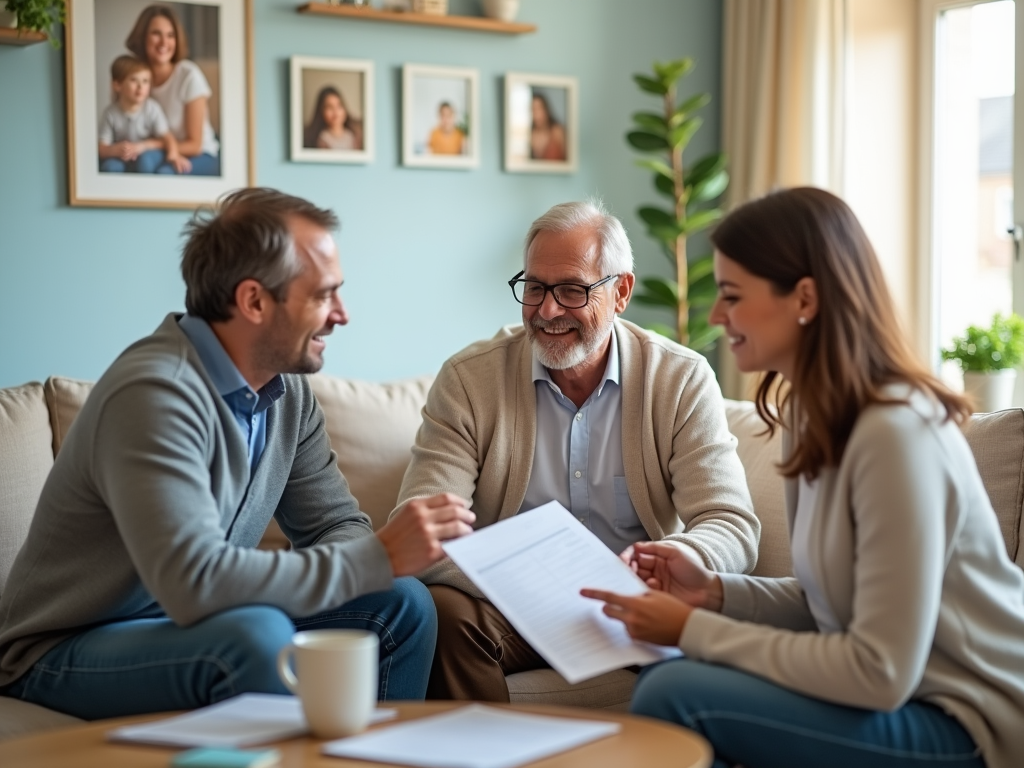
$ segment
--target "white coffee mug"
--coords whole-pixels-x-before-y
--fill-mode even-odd
[[[296,633],[290,644],[281,649],[278,656],[278,672],[285,686],[299,697],[307,720],[314,735],[324,739],[348,736],[365,730],[376,706],[378,682],[378,637],[375,633],[359,630],[311,630]],[[294,654],[295,673],[290,660]]]

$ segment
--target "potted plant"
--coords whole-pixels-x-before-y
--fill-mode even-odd
[[[989,328],[970,325],[963,336],[954,337],[951,346],[941,351],[943,360],[957,362],[963,371],[965,392],[975,398],[978,409],[985,412],[1002,410],[1010,407],[1018,368],[1024,360],[1024,317],[1011,313],[1008,317],[996,312]]]
[[[640,279],[641,287],[635,298],[641,304],[669,309],[673,315],[673,326],[652,324],[651,329],[700,351],[710,348],[721,333],[721,328],[708,325],[708,313],[717,293],[710,253],[691,258],[687,252],[687,238],[720,219],[723,212],[712,204],[725,190],[729,182],[725,154],[712,153],[684,166],[683,155],[691,139],[703,122],[695,113],[710,102],[709,94],[699,93],[677,103],[676,82],[694,68],[694,59],[686,58],[664,63],[654,62],[652,74],[636,74],[633,79],[642,90],[661,98],[661,112],[639,111],[632,116],[636,127],[626,135],[627,140],[634,149],[655,156],[638,160],[636,164],[653,172],[653,186],[668,202],[668,207],[642,206],[636,211],[647,226],[648,234],[657,240],[675,272],[675,280],[657,276]]]
[[[54,48],[60,48],[60,39],[54,32],[55,24],[64,22],[66,17],[66,9],[65,0],[6,0],[5,10],[15,15],[17,29],[44,33]]]

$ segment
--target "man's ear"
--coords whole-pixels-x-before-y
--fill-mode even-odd
[[[635,275],[632,273],[625,273],[618,278],[616,286],[615,303],[615,310],[616,314],[621,314],[627,307],[631,297],[635,282]]]
[[[818,313],[819,309],[819,300],[817,288],[814,278],[808,276],[799,280],[795,286],[794,293],[798,303],[798,311],[800,316],[806,319],[808,323],[814,319]]]
[[[242,281],[236,286],[234,297],[237,316],[254,325],[262,325],[268,321],[270,306],[273,302],[273,298],[267,290],[257,280],[249,278]]]

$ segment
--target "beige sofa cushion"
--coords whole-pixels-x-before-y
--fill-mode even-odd
[[[382,384],[333,377],[321,374],[309,376],[312,388],[325,413],[326,425],[333,449],[338,455],[338,464],[362,510],[371,516],[375,529],[382,526],[396,503],[403,475],[411,459],[411,448],[421,421],[421,411],[434,376],[428,376]]]
[[[516,704],[544,704],[609,709],[621,711],[627,711],[637,676],[635,672],[623,669],[613,671],[573,685],[552,669],[542,669],[512,674],[506,677],[511,703]]]
[[[58,454],[70,427],[80,411],[93,387],[94,382],[54,376],[47,379],[44,386],[46,399],[53,436],[52,452],[54,457]]]
[[[37,382],[0,390],[0,594],[4,587],[16,554],[24,541],[44,483],[53,462],[51,429],[42,385]]]

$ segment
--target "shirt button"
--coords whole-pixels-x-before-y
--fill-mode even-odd
[[[582,523],[586,522],[585,521],[583,517],[579,517],[578,520]]]
[[[246,396],[247,399],[252,399],[253,395],[252,393],[247,393]]]
[[[581,412],[576,414],[575,419],[577,422],[582,420],[582,414]]]
[[[582,475],[581,471],[577,470],[574,474],[574,476],[578,479],[582,477]]]

